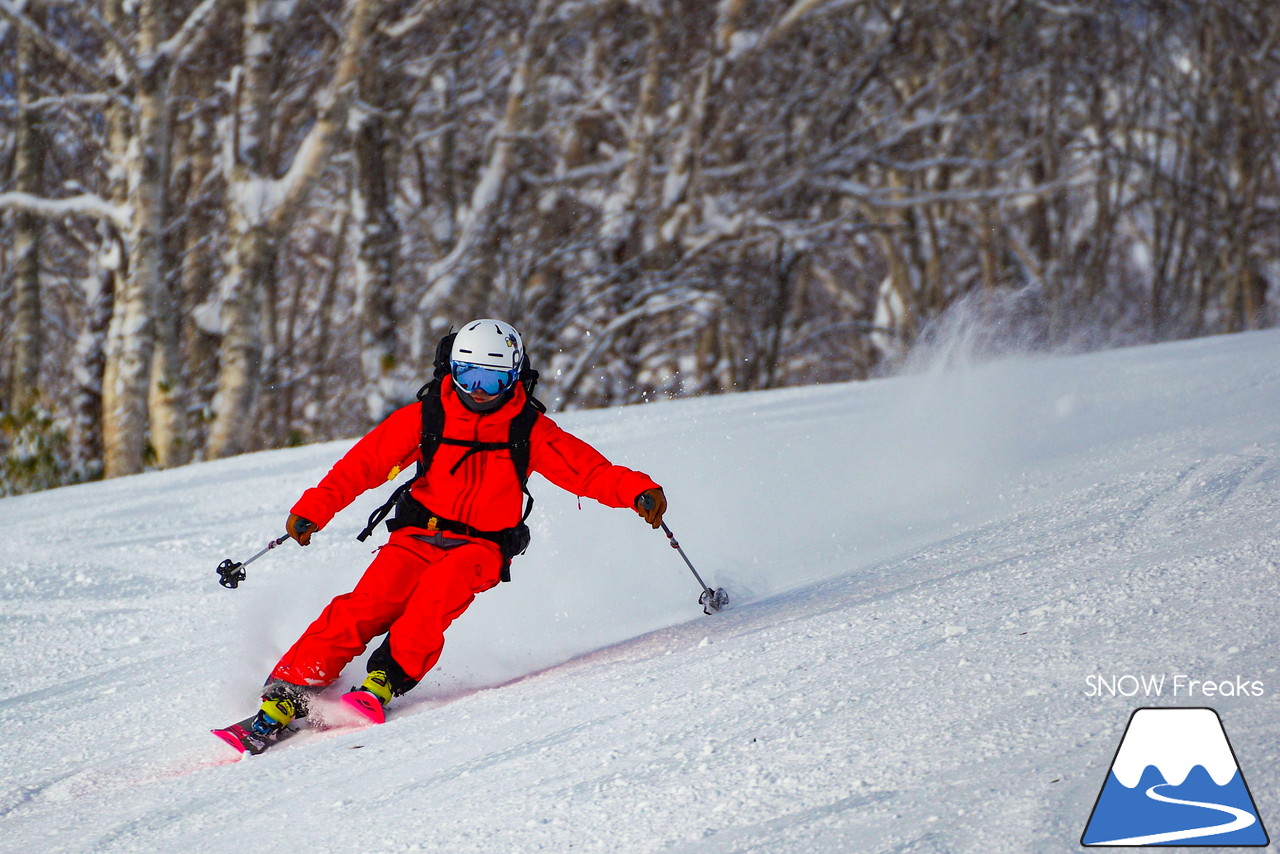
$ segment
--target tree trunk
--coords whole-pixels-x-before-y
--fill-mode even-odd
[[[156,347],[153,358],[149,405],[151,416],[152,443],[158,466],[166,468],[190,463],[192,452],[188,422],[190,386],[185,354],[183,334],[186,314],[182,288],[181,251],[184,235],[168,229],[160,238],[161,280],[157,283],[156,322]],[[166,127],[169,137],[166,141],[166,174],[171,185],[179,185],[181,191],[173,192],[173,199],[180,200],[186,196],[191,175],[184,162],[182,181],[174,180],[172,158],[174,117],[172,105],[167,105]],[[165,221],[170,219],[166,209]]]
[[[221,286],[221,333],[217,386],[213,399],[213,420],[205,446],[211,460],[252,450],[257,401],[261,382],[262,338],[260,308],[264,277],[272,269],[276,250],[264,221],[260,198],[271,178],[272,127],[274,116],[275,45],[277,33],[291,9],[275,0],[247,0],[241,32],[245,53],[236,91],[231,145],[227,146],[234,161],[229,163],[228,222],[231,232],[226,254],[226,267]]]
[[[646,187],[655,137],[659,124],[661,104],[660,99],[662,79],[663,35],[661,9],[647,5],[644,9],[648,31],[645,72],[642,79],[635,109],[628,128],[627,160],[616,186],[604,200],[600,229],[604,252],[614,263],[622,263],[631,253],[628,248],[634,243],[639,204]]]
[[[346,240],[350,225],[351,215],[348,209],[336,217],[333,232],[335,236],[333,250],[328,271],[321,288],[318,301],[321,308],[317,313],[314,348],[306,362],[312,366],[311,375],[304,389],[309,402],[303,409],[305,435],[313,439],[321,431],[325,408],[317,403],[330,397],[329,378],[332,361],[330,351],[333,312],[323,308],[332,304],[341,278],[342,259],[346,251]]]
[[[491,236],[491,226],[498,213],[505,184],[512,169],[525,123],[527,97],[538,75],[538,62],[545,47],[546,30],[556,4],[550,0],[539,0],[527,27],[522,45],[514,60],[511,78],[508,82],[502,116],[490,135],[485,162],[471,193],[469,205],[462,213],[457,241],[448,254],[431,265],[427,272],[428,285],[419,301],[420,310],[427,312],[442,301],[466,302],[466,295],[454,293],[467,277],[468,267],[475,263],[476,250]]]
[[[156,62],[138,80],[134,97],[135,139],[131,141],[126,167],[132,211],[127,274],[116,290],[116,303],[107,342],[107,362],[104,389],[104,474],[107,478],[141,472],[148,460],[150,417],[149,407],[156,331],[156,314],[166,277],[164,243],[170,135],[164,63]],[[136,44],[139,55],[151,56],[161,41],[164,11],[160,0],[144,0],[137,9],[138,31]]]
[[[179,246],[180,290],[188,320],[183,326],[181,343],[189,398],[188,411],[203,414],[187,419],[187,442],[192,454],[204,446],[207,418],[216,372],[218,342],[216,318],[209,315],[210,299],[215,299],[216,253],[206,243],[216,221],[209,203],[201,197],[207,177],[213,172],[216,135],[207,119],[198,118],[193,123],[184,141],[184,157],[188,180],[186,225],[175,238]],[[195,83],[201,102],[209,97],[213,83],[202,77]]]
[[[729,69],[731,45],[740,25],[745,3],[741,0],[722,0],[717,5],[717,16],[711,46],[697,77],[697,81],[682,108],[682,132],[670,157],[670,167],[665,177],[662,193],[663,222],[659,231],[660,238],[666,243],[677,244],[696,218],[692,196],[706,138],[715,109],[715,103]]]
[[[114,229],[106,223],[98,223],[97,228],[100,244],[89,275],[82,284],[84,299],[84,324],[77,337],[75,348],[74,386],[72,395],[71,474],[78,480],[90,480],[102,476],[104,457],[103,422],[103,392],[106,361],[106,343],[112,315],[119,264],[124,255],[124,246]],[[122,122],[124,117],[118,116],[108,122]]]
[[[32,212],[20,210],[14,214],[14,307],[13,330],[14,346],[10,393],[7,401],[11,412],[18,412],[39,398],[43,337],[40,262],[40,245],[43,222],[41,217]],[[44,155],[45,145],[38,108],[31,108],[30,103],[37,98],[36,81],[38,70],[37,49],[30,34],[20,30],[17,35],[17,90],[18,110],[14,159],[14,185],[17,191],[39,196],[43,190]],[[36,24],[42,24],[43,9],[38,4],[29,12]]]
[[[97,246],[90,264],[90,274],[82,284],[84,301],[84,322],[76,341],[73,374],[71,472],[76,479],[88,480],[103,476],[105,461],[104,389],[107,366],[107,343],[115,306],[116,290],[126,274],[127,248],[124,238],[117,228],[106,221],[96,223]],[[131,120],[128,108],[119,102],[108,105],[105,111],[106,133],[106,159],[113,164],[124,164],[131,139]],[[108,170],[108,184],[104,193],[111,205],[122,208],[127,205],[129,192],[122,167]]]
[[[379,0],[349,0],[349,19],[333,78],[311,128],[282,178],[274,177],[275,144],[271,123],[274,119],[276,40],[294,5],[286,0],[250,0],[244,17],[245,69],[237,96],[237,118],[234,123],[228,218],[233,234],[222,291],[222,340],[220,350],[218,387],[214,397],[214,418],[207,444],[208,457],[219,458],[255,449],[257,410],[262,385],[264,346],[262,300],[270,291],[280,247],[296,213],[320,179],[340,135],[344,133],[362,62],[367,60],[367,46],[381,8]]]
[[[183,356],[180,281],[175,272],[166,264],[164,280],[160,282],[155,306],[156,326],[156,345],[153,355],[149,397],[149,410],[151,414],[151,442],[157,466],[165,468],[186,464],[191,457],[187,423],[188,387]]]
[[[391,101],[386,92],[392,83],[380,58],[382,51],[374,49],[363,82],[364,100],[377,110],[366,117],[355,133],[354,148],[357,175],[353,190],[353,205],[359,244],[357,248],[356,282],[361,318],[361,359],[368,421],[373,424],[385,419],[393,397],[393,376],[398,360],[394,308],[395,276],[399,229],[395,208],[392,148],[393,141],[386,127],[385,113]]]
[[[222,284],[222,338],[219,349],[219,372],[217,388],[213,401],[215,416],[208,436],[207,453],[212,460],[253,450],[255,410],[259,393],[263,345],[261,322],[261,295],[264,290],[263,282],[274,270],[276,246],[264,226],[245,227],[245,231],[233,227],[235,237],[228,254],[226,275]]]

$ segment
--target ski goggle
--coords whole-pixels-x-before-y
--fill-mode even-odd
[[[453,361],[451,365],[454,382],[469,395],[479,391],[489,395],[497,395],[512,387],[517,380],[519,372],[517,368],[500,368]]]

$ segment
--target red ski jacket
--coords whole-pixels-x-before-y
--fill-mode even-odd
[[[519,525],[523,510],[523,496],[509,452],[502,450],[473,453],[453,472],[454,466],[468,451],[467,447],[441,443],[435,452],[429,470],[412,486],[411,495],[434,514],[489,532]],[[357,442],[332,468],[317,486],[307,490],[290,511],[323,529],[334,515],[365,491],[395,478],[404,469],[416,465],[421,460],[422,406],[416,402],[399,409]],[[611,507],[630,507],[643,491],[659,486],[647,475],[609,462],[598,450],[560,428],[545,413],[535,421],[530,438],[530,471],[536,471],[561,488]],[[528,400],[523,387],[517,384],[513,398],[493,413],[474,413],[463,404],[449,377],[441,382],[441,401],[445,411],[444,436],[455,440],[506,443],[511,422]]]

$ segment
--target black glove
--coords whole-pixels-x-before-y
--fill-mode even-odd
[[[309,545],[312,534],[318,527],[312,522],[295,514],[290,514],[286,526],[286,534],[303,546]]]
[[[662,523],[662,519],[667,507],[667,502],[662,488],[651,488],[641,493],[635,500],[634,505],[637,513],[642,516],[656,530]]]

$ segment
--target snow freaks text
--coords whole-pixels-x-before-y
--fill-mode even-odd
[[[1237,675],[1234,679],[1218,680],[1194,678],[1186,674],[1130,674],[1114,675],[1092,674],[1086,677],[1085,696],[1090,697],[1159,697],[1192,698],[1245,697],[1259,698],[1265,695],[1265,687],[1262,681]]]

